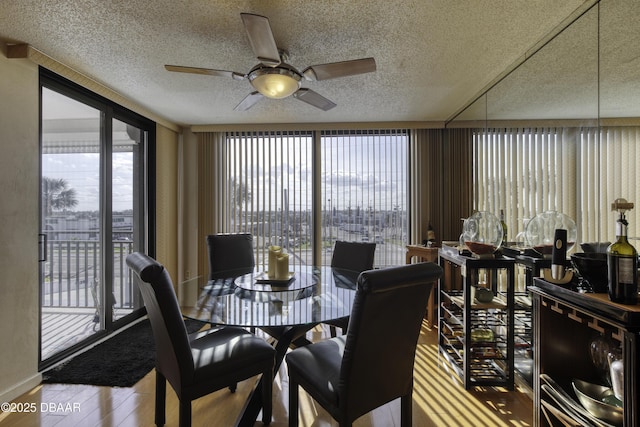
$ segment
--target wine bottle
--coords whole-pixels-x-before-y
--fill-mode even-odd
[[[638,300],[638,276],[637,272],[638,262],[638,255],[636,249],[627,241],[627,228],[628,224],[625,217],[624,212],[621,211],[616,226],[616,236],[617,240],[607,248],[608,274],[608,289],[609,299],[614,302],[625,304],[637,304]]]
[[[506,244],[508,242],[507,235],[507,230],[508,232],[507,226],[505,220],[504,211],[502,208],[500,211],[500,221],[502,228],[503,232],[503,236],[502,240],[503,244]]]
[[[427,233],[427,238],[428,246],[432,246],[436,243],[435,232],[430,221],[428,222]]]

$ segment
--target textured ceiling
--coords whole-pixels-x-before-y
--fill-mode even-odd
[[[527,61],[502,80],[487,93],[486,99],[481,98],[457,118],[463,120],[497,120],[564,119],[583,120],[640,117],[640,38],[640,2],[636,0],[607,0],[588,10],[539,50],[530,56]]]
[[[586,0],[418,0],[397,2],[385,0],[354,1],[319,0],[315,1],[269,0],[252,1],[170,0],[71,0],[63,1],[22,0],[0,2],[0,39],[10,42],[27,43],[58,61],[124,95],[164,118],[182,125],[261,123],[444,121],[469,102],[488,84],[583,4]],[[241,11],[269,16],[278,47],[289,50],[289,63],[301,70],[310,65],[373,56],[378,64],[376,73],[302,84],[335,102],[337,107],[325,113],[291,97],[283,100],[262,100],[249,111],[237,112],[232,109],[251,91],[250,83],[219,77],[174,73],[163,70],[164,63],[235,71],[246,73],[258,62],[254,57],[240,17]]]

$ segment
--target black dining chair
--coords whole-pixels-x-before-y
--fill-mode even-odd
[[[331,262],[331,267],[360,272],[372,269],[374,264],[374,260],[376,243],[362,242],[351,242],[339,240],[335,242]]]
[[[434,263],[422,263],[362,272],[359,276],[349,324],[346,336],[332,338],[292,350],[286,357],[289,376],[289,426],[298,426],[298,387],[300,386],[342,426],[350,426],[353,421],[372,410],[397,398],[401,398],[401,426],[411,427],[412,414],[413,368],[418,339],[429,293],[442,273],[442,268]]]
[[[209,270],[209,279],[212,280],[220,277],[220,273],[227,277],[230,272],[236,272],[240,275],[252,272],[255,266],[255,262],[253,244],[253,236],[249,233],[238,233],[234,234],[221,234],[207,235],[206,240],[208,252]]]
[[[231,327],[221,327],[188,334],[182,316],[170,276],[164,267],[152,258],[142,253],[136,252],[127,256],[126,262],[139,278],[138,282],[151,324],[156,347],[156,381],[155,422],[157,426],[164,426],[165,419],[166,381],[172,386],[179,400],[179,426],[184,427],[191,425],[191,401],[218,390],[228,387],[233,391],[237,382],[262,374],[263,424],[270,424],[272,409],[272,386],[274,371],[275,349],[266,342],[241,328]]]
[[[338,269],[342,269],[359,273],[373,268],[376,247],[376,243],[362,242],[351,242],[339,240],[335,242],[331,263],[331,267]],[[336,329],[337,327],[341,328],[343,333],[346,331],[349,320],[349,317],[338,319],[326,323],[330,328],[330,333],[331,337],[337,336]]]
[[[221,234],[207,235],[206,240],[208,255],[209,273],[208,277],[209,281],[208,287],[211,294],[219,296],[233,293],[236,289],[234,282],[234,278],[254,271],[255,263],[252,234],[246,233],[237,233],[235,234]]]

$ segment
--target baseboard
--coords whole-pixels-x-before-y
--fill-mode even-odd
[[[23,394],[29,391],[38,385],[42,382],[42,373],[38,373],[33,376],[5,391],[0,394],[0,402],[9,402],[17,398]]]

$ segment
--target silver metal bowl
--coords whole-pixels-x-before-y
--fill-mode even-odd
[[[602,420],[617,425],[622,425],[624,419],[623,408],[605,403],[602,399],[614,393],[610,387],[590,383],[575,379],[572,384],[574,391],[580,402],[589,413]]]

